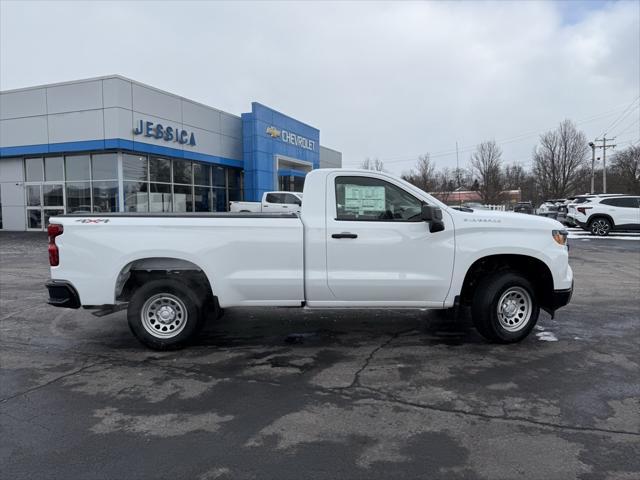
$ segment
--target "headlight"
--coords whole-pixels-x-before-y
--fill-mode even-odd
[[[553,238],[558,244],[563,246],[567,244],[568,231],[566,230],[552,230],[552,234]]]

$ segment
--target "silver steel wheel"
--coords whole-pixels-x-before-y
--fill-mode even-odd
[[[591,228],[591,232],[596,235],[603,236],[607,235],[609,233],[610,227],[609,223],[603,219],[597,219],[592,222]]]
[[[144,328],[148,333],[155,337],[165,339],[177,336],[185,328],[188,318],[188,312],[186,307],[182,300],[172,294],[166,293],[161,293],[151,297],[146,301],[141,310],[141,321]]]
[[[514,286],[506,290],[500,298],[497,308],[497,314],[500,326],[509,332],[516,332],[524,328],[530,320],[533,308],[533,303],[530,294],[523,287]]]

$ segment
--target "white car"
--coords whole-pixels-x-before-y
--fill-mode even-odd
[[[629,231],[640,230],[640,196],[615,195],[611,196],[601,195],[590,199],[586,202],[575,206],[575,211],[573,214],[574,221],[582,228],[591,232],[593,235],[604,236],[615,230],[625,230]]]
[[[590,201],[595,198],[602,197],[608,197],[619,196],[622,194],[584,194],[571,197],[566,203],[566,217],[565,221],[568,225],[573,226],[578,226],[578,222],[576,221],[575,217],[577,213],[577,207],[582,204]]]
[[[64,308],[98,308],[101,314],[127,307],[130,329],[143,344],[155,349],[179,348],[195,335],[207,318],[216,318],[225,307],[383,308],[448,309],[468,304],[477,330],[490,341],[509,343],[524,339],[534,327],[541,308],[552,314],[571,300],[574,276],[568,262],[567,233],[559,222],[547,218],[496,211],[455,210],[407,182],[381,172],[340,169],[318,169],[307,174],[301,214],[208,213],[63,215],[52,218],[48,230],[52,282],[47,283],[50,304]]]
[[[301,210],[303,194],[298,192],[273,191],[264,193],[261,202],[231,201],[229,207],[230,212],[237,213],[241,212],[246,213],[256,213],[260,212],[269,213],[282,213],[295,212],[299,213]]]

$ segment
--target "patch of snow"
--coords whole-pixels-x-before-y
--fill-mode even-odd
[[[544,331],[542,332],[536,333],[536,338],[537,336],[539,340],[544,341],[548,341],[553,342],[558,341],[558,339],[552,332]]]

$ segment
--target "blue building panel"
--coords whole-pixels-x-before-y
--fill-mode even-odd
[[[243,128],[243,150],[245,177],[245,198],[249,200],[258,201],[265,191],[276,189],[277,185],[276,159],[278,155],[311,163],[313,169],[319,168],[320,158],[320,133],[318,129],[290,117],[254,101],[251,112],[242,114]],[[297,176],[303,172],[295,171]]]

